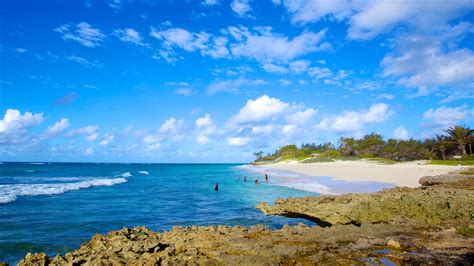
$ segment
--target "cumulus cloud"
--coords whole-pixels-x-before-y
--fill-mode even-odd
[[[63,40],[71,40],[76,41],[87,47],[96,47],[101,45],[104,41],[106,36],[97,28],[92,27],[91,25],[85,22],[81,22],[76,25],[72,24],[65,24],[61,26],[56,28],[55,31],[63,35],[62,36]]]
[[[368,110],[354,111],[343,111],[340,115],[330,116],[321,120],[317,127],[323,130],[332,130],[342,132],[358,132],[364,129],[364,126],[367,124],[381,122],[386,121],[393,113],[388,105],[383,103],[378,103],[372,105]]]
[[[203,117],[199,117],[195,122],[195,126],[197,133],[196,143],[201,144],[201,145],[210,143],[211,141],[210,137],[216,134],[217,132],[217,128],[213,120],[207,112]]]
[[[470,81],[474,80],[474,68],[470,67],[474,64],[474,52],[468,48],[455,49],[445,49],[445,43],[457,42],[470,32],[474,32],[474,28],[470,23],[464,22],[451,27],[446,27],[435,36],[423,34],[417,35],[400,36],[398,40],[398,50],[385,56],[381,64],[384,69],[383,76],[392,76],[398,78],[398,83],[407,87],[419,88],[419,94],[425,94],[439,86],[456,86],[461,87],[466,86]]]
[[[457,107],[450,107],[442,106],[435,109],[431,108],[426,111],[423,115],[424,123],[423,121],[422,126],[427,127],[439,129],[445,129],[451,126],[459,124],[473,118],[474,116],[474,109],[466,105],[462,105]]]
[[[238,114],[233,117],[232,121],[236,123],[257,122],[273,118],[277,115],[282,114],[290,105],[287,103],[283,102],[276,98],[272,98],[266,95],[264,95],[254,100],[251,99],[247,101],[246,105],[239,110]]]
[[[252,10],[252,9],[249,3],[249,0],[233,0],[230,5],[232,10],[239,16],[242,17],[246,16],[246,14]]]
[[[48,127],[46,131],[46,135],[49,136],[53,136],[61,133],[65,131],[69,126],[69,120],[66,118],[62,118],[62,119],[54,123],[53,125]]]
[[[227,144],[230,146],[244,146],[248,144],[250,140],[250,138],[238,137],[229,137],[231,138],[227,138]]]
[[[2,120],[0,120],[0,144],[16,144],[23,143],[26,139],[27,131],[28,129],[40,124],[43,120],[43,113],[32,114],[31,112],[25,112],[23,115],[18,109],[7,109]]]
[[[402,125],[401,125],[394,130],[393,134],[393,138],[398,139],[405,140],[409,139],[409,133],[407,129]]]

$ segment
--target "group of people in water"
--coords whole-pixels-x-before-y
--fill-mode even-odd
[[[219,189],[219,184],[220,183],[216,182],[214,187],[214,191],[216,191],[216,193]],[[254,182],[255,182],[255,184],[259,185],[260,183],[259,179],[257,177]],[[268,184],[269,179],[267,174],[265,174],[265,182],[267,182]],[[248,177],[244,176],[244,182],[247,182],[247,178]]]

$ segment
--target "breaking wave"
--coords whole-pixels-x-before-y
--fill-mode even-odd
[[[127,179],[123,178],[115,178],[111,179],[96,179],[85,181],[73,183],[63,183],[41,184],[22,184],[4,185],[0,185],[0,203],[7,203],[12,202],[16,200],[18,196],[27,196],[50,195],[61,194],[71,190],[75,190],[84,189],[97,186],[111,186],[113,185],[127,182]]]

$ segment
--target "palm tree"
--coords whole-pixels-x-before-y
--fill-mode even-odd
[[[460,151],[463,157],[467,155],[466,152],[465,145],[469,143],[472,139],[472,136],[474,132],[474,130],[470,129],[469,127],[457,125],[458,126],[451,127],[446,130],[445,131],[449,134],[449,138],[446,142],[457,144]]]
[[[442,155],[442,159],[445,160],[446,141],[446,137],[442,135],[436,135],[436,139],[435,141],[437,148],[441,153]]]

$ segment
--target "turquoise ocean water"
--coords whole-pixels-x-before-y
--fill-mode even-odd
[[[278,228],[287,223],[294,224],[304,220],[265,216],[254,207],[259,202],[272,202],[279,197],[317,195],[317,193],[308,192],[283,186],[270,176],[270,183],[265,183],[261,174],[250,170],[237,164],[105,164],[83,163],[9,163],[5,162],[0,165],[0,261],[15,263],[28,252],[44,251],[52,255],[69,251],[77,248],[96,233],[104,233],[124,227],[146,226],[153,230],[167,230],[176,225],[184,226],[197,225],[245,225],[264,224],[271,228]],[[215,182],[219,182],[219,192],[214,191]],[[260,178],[261,185],[254,184],[255,178]],[[244,176],[248,177],[248,182],[243,181]]]

